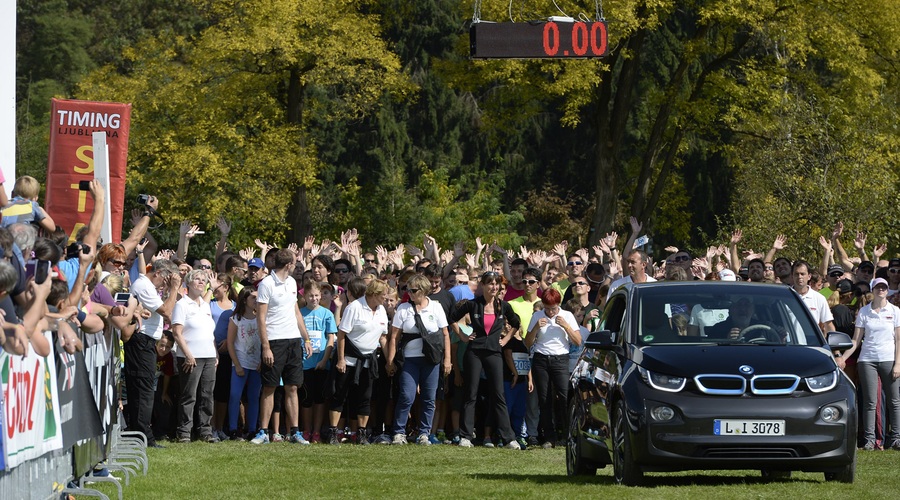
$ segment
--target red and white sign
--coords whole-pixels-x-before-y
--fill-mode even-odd
[[[3,447],[6,468],[10,469],[24,462],[41,456],[50,451],[63,448],[55,364],[52,357],[46,358],[37,355],[29,345],[27,356],[10,355],[4,351],[0,351],[0,378],[4,413],[2,433]],[[49,332],[44,332],[45,337],[52,343]]]
[[[89,222],[93,207],[93,201],[88,191],[79,191],[79,181],[95,179],[95,167],[92,134],[96,132],[105,132],[109,153],[108,162],[109,170],[108,185],[105,186],[110,207],[112,242],[120,242],[124,212],[124,198],[131,104],[52,99],[50,145],[47,174],[46,199],[43,206],[56,223],[72,236],[83,226]]]

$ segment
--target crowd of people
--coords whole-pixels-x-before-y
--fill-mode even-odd
[[[779,235],[765,254],[741,250],[742,233],[736,230],[727,244],[709,247],[701,257],[671,246],[657,263],[634,244],[643,228],[635,218],[623,247],[613,232],[591,248],[571,248],[565,240],[548,249],[508,249],[476,239],[444,250],[427,234],[421,248],[410,245],[364,250],[357,230],[346,230],[338,241],[308,239],[277,248],[263,241],[237,251],[229,247],[230,222],[220,217],[216,255],[193,255],[189,246],[199,229],[189,221],[181,223],[178,249],[160,249],[149,228],[160,202],[153,196],[132,213],[132,231],[119,243],[98,244],[106,193],[97,180],[89,185],[94,207],[89,224],[70,236],[56,226],[37,201],[40,185],[31,177],[18,178],[0,224],[0,287],[3,349],[20,355],[30,348],[44,357],[52,352],[44,331],[69,352],[82,348],[78,332],[114,331],[124,345],[122,404],[128,428],[146,433],[151,447],[163,440],[218,442],[227,439],[264,443],[449,444],[523,449],[530,446],[555,447],[565,435],[568,380],[586,337],[596,329],[609,294],[624,283],[691,279],[780,283],[794,288],[812,312],[823,332],[840,331],[852,336],[855,346],[835,360],[861,388],[861,448],[900,448],[900,258],[882,259],[888,248],[875,245],[870,260],[863,232],[853,239],[858,256],[850,257],[842,246],[843,226],[837,223],[830,238],[821,237],[822,255],[816,264],[779,255],[787,240]]]

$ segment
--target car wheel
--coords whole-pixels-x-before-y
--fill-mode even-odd
[[[640,485],[643,480],[643,472],[634,460],[631,444],[628,434],[626,419],[626,409],[623,402],[619,401],[616,405],[613,420],[612,436],[613,448],[613,462],[615,479],[617,483],[630,486]]]
[[[773,481],[786,480],[791,478],[792,471],[775,470],[767,469],[762,469],[761,471],[762,479],[765,481]]]
[[[856,456],[854,456],[852,462],[837,472],[828,472],[824,473],[825,479],[827,481],[832,481],[844,483],[853,483],[855,478],[856,462],[857,464]]]
[[[577,400],[573,399],[570,405],[569,412],[569,422],[566,445],[566,461],[567,473],[569,476],[592,475],[596,475],[597,467],[589,464],[583,456],[583,452],[580,435],[583,422],[583,410]]]

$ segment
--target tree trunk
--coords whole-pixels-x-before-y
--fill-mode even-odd
[[[597,124],[597,141],[594,174],[595,193],[594,198],[594,212],[588,238],[588,247],[597,245],[604,236],[615,228],[619,190],[619,151],[623,141],[634,92],[633,88],[638,75],[639,57],[646,34],[645,30],[638,30],[627,42],[620,44],[619,48],[610,55],[609,70],[599,86],[595,119]]]
[[[309,205],[307,197],[307,186],[298,183],[294,190],[291,201],[286,213],[286,221],[289,225],[287,233],[287,242],[293,242],[301,245],[305,238],[313,233],[312,223],[309,211]],[[303,114],[303,93],[304,89],[301,83],[301,71],[298,67],[291,71],[289,80],[287,100],[288,102],[286,119],[289,123],[302,124]],[[301,146],[304,146],[301,133],[300,138]]]

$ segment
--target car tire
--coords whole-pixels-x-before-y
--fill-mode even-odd
[[[852,462],[844,467],[839,472],[824,472],[825,480],[830,482],[853,483],[855,479],[855,473],[857,460],[855,454],[854,455]]]
[[[626,420],[627,416],[624,402],[619,401],[616,405],[613,417],[612,439],[613,449],[613,462],[614,476],[617,483],[629,486],[635,486],[640,485],[643,481],[643,472],[640,467],[634,462],[632,447]]]
[[[583,452],[580,435],[584,418],[583,413],[583,409],[576,399],[573,398],[569,406],[569,421],[566,444],[566,463],[567,475],[572,476],[592,476],[596,474],[597,468],[588,462],[583,455]]]
[[[762,469],[761,472],[762,479],[765,481],[776,481],[787,480],[791,478],[792,471],[777,470],[767,469]]]

